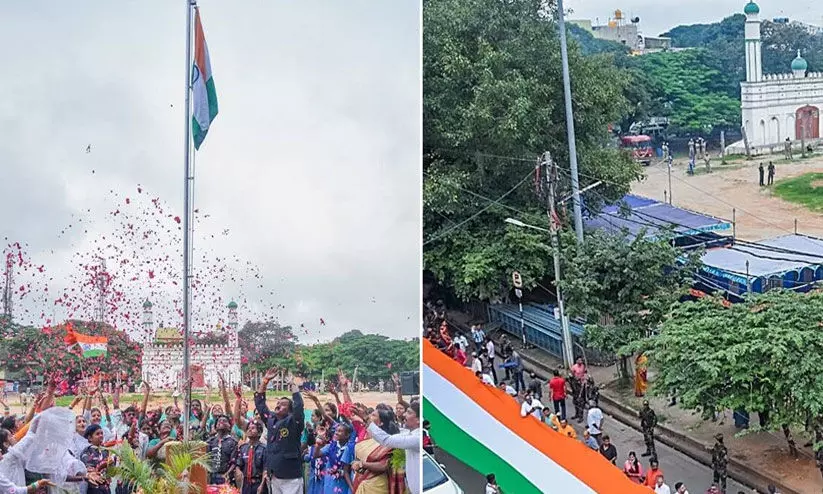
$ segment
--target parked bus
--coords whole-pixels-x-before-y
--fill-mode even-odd
[[[620,145],[621,149],[631,150],[632,159],[646,166],[651,164],[653,153],[651,137],[647,135],[629,135],[621,138]]]

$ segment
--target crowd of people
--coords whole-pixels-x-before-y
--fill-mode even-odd
[[[447,320],[432,317],[427,320],[425,336],[433,345],[462,365],[471,369],[475,376],[487,385],[497,387],[519,404],[521,418],[533,417],[551,429],[573,440],[578,440],[597,451],[612,464],[621,469],[631,481],[645,486],[657,494],[688,494],[686,483],[678,481],[671,484],[660,467],[655,446],[654,430],[657,425],[657,416],[646,400],[638,415],[646,449],[640,455],[630,450],[621,464],[617,448],[607,433],[604,414],[599,405],[599,389],[581,357],[568,369],[556,368],[548,381],[541,380],[535,373],[529,373],[529,381],[524,380],[525,371],[521,357],[505,334],[500,337],[497,343],[485,333],[482,324],[472,325],[467,336],[451,329]],[[718,435],[712,452],[713,481],[706,494],[726,494],[728,452],[724,444],[722,435]],[[492,473],[487,478],[487,494],[497,494],[501,492]],[[575,412],[571,417],[567,417],[566,402],[570,397]],[[579,434],[571,422],[579,423],[583,433]]]
[[[329,387],[336,401],[322,403],[317,395],[302,386],[303,380],[295,377],[290,385],[291,397],[267,398],[267,388],[279,371],[267,372],[255,393],[252,406],[244,398],[241,386],[228,387],[221,376],[219,393],[221,400],[212,404],[199,400],[191,400],[189,421],[183,420],[177,392],[171,405],[151,407],[151,388],[144,383],[142,401],[121,409],[119,388],[115,388],[110,402],[97,386],[82,386],[69,407],[57,407],[54,399],[60,381],[50,377],[44,392],[36,397],[24,416],[12,414],[6,402],[0,402],[5,412],[0,428],[0,493],[43,494],[49,489],[84,494],[129,494],[137,488],[129,479],[118,478],[109,467],[119,465],[118,448],[128,445],[135,456],[156,468],[168,458],[170,446],[184,439],[184,424],[188,423],[188,440],[200,441],[210,463],[207,482],[211,485],[229,485],[243,494],[420,494],[420,400],[404,401],[399,384],[397,388],[397,404],[379,404],[373,408],[351,401],[349,379],[340,371],[336,385]],[[314,405],[308,415],[304,399]]]

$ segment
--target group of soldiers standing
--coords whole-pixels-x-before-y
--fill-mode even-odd
[[[715,443],[711,450],[712,456],[711,464],[713,473],[713,482],[718,485],[722,492],[726,493],[727,477],[727,469],[729,460],[728,451],[724,443],[724,439],[722,434],[715,434]],[[658,423],[657,415],[650,406],[649,401],[644,401],[641,409],[639,415],[641,431],[643,435],[646,449],[642,456],[649,457],[651,462],[657,462],[657,453],[655,447],[654,430]]]

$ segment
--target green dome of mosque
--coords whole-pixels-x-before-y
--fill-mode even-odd
[[[233,301],[232,301],[228,304],[228,308],[231,309],[237,309],[238,305]]]
[[[805,59],[800,56],[799,50],[797,57],[792,61],[791,66],[792,71],[804,71],[808,69],[808,65]]]
[[[147,309],[152,307],[152,303],[148,300],[146,300],[143,304],[143,308],[145,308]]]
[[[746,5],[744,9],[744,13],[747,15],[752,15],[759,14],[760,10],[758,5],[752,0],[750,0],[750,2]]]

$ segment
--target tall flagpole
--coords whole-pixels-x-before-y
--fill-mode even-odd
[[[187,7],[186,45],[186,73],[185,96],[185,108],[184,181],[183,258],[184,281],[183,286],[184,341],[183,364],[184,407],[183,414],[184,440],[188,442],[190,434],[189,426],[191,397],[190,372],[190,287],[191,271],[190,260],[191,188],[193,184],[193,177],[190,169],[191,147],[191,111],[192,49],[192,15],[196,0],[185,0]]]

